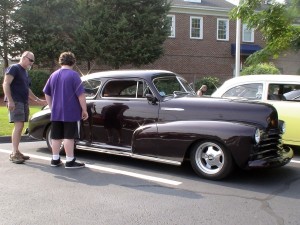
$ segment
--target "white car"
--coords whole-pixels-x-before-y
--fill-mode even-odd
[[[277,110],[279,117],[279,119],[285,121],[286,127],[286,132],[283,136],[283,140],[284,144],[291,145],[300,146],[300,100],[299,96],[300,90],[300,75],[248,75],[233,78],[224,82],[222,86],[215,91],[211,96],[213,97],[232,98],[242,98],[255,101],[259,101],[268,103],[274,106]]]

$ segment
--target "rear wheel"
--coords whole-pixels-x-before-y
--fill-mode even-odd
[[[196,144],[192,149],[190,158],[192,167],[197,174],[205,178],[213,180],[218,180],[224,178],[230,174],[234,166],[232,157],[230,153],[224,146],[217,142],[213,141],[204,141]]]

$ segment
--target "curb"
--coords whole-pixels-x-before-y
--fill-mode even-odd
[[[34,142],[38,140],[34,139],[27,135],[23,135],[22,137],[21,135],[21,142]],[[11,143],[11,136],[0,136],[0,143],[2,144],[7,143]]]

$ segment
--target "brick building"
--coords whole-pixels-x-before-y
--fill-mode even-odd
[[[237,22],[229,19],[228,13],[235,6],[224,0],[172,0],[171,11],[170,9],[169,17],[172,22],[171,34],[164,44],[165,52],[164,56],[151,65],[145,66],[145,68],[151,68],[171,70],[182,75],[191,82],[206,76],[212,76],[217,77],[222,81],[234,76],[235,62],[236,23]],[[247,28],[246,25],[242,25],[241,32],[241,65],[249,55],[265,46],[261,34],[257,31]],[[298,74],[300,66],[300,54],[288,53],[287,56],[283,56],[273,62],[285,74]]]

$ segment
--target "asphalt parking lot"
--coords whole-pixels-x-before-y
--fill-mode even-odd
[[[243,172],[236,173],[233,177],[222,181],[211,181],[199,178],[188,165],[180,167],[91,152],[77,152],[78,159],[86,163],[87,168],[75,170],[64,169],[64,167],[54,168],[50,166],[51,155],[44,141],[35,141],[27,137],[22,138],[21,147],[25,154],[30,155],[31,159],[24,164],[18,165],[11,163],[8,159],[11,147],[9,138],[1,137],[0,142],[0,211],[1,225],[23,224],[27,225],[36,224],[50,225],[55,224],[78,225],[87,224],[91,225],[105,224],[146,225],[203,224],[214,225],[249,224],[280,225],[287,224],[296,225],[300,219],[299,213],[300,203],[299,199],[300,177],[300,156],[296,156],[295,161],[282,168],[273,170],[249,173]]]

